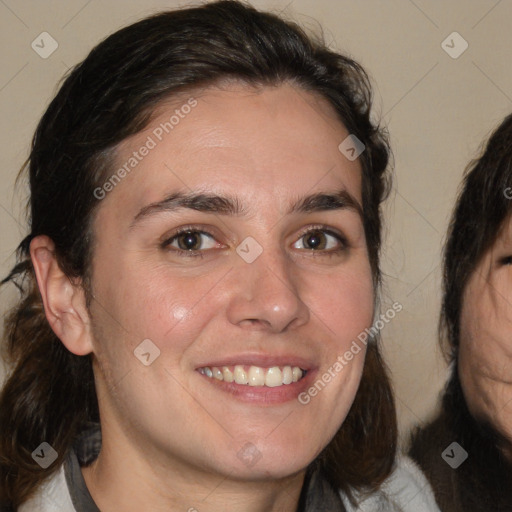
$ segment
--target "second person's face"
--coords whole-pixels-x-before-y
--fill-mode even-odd
[[[466,401],[470,410],[475,417],[488,421],[502,434],[512,441],[512,223],[507,219],[496,241],[484,256],[473,273],[465,289],[460,324],[459,374]]]

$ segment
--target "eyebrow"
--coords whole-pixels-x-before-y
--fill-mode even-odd
[[[143,207],[134,218],[131,224],[130,229],[144,219],[161,212],[174,212],[181,209],[189,209],[202,212],[222,215],[239,216],[247,215],[248,211],[237,197],[228,195],[221,195],[197,192],[175,192],[158,201]],[[333,193],[321,192],[308,195],[297,200],[288,208],[287,215],[299,213],[310,213],[337,210],[354,210],[363,220],[363,210],[356,198],[345,189],[342,189]]]

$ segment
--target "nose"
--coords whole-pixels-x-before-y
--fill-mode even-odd
[[[237,268],[231,277],[237,281],[231,285],[232,294],[228,306],[228,320],[233,324],[246,329],[255,330],[265,330],[276,333],[282,332],[288,329],[295,329],[308,322],[310,315],[309,309],[300,296],[300,277],[284,254],[266,250],[251,264],[241,260],[237,263]]]

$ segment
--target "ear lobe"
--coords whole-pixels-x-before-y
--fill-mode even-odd
[[[55,253],[55,247],[53,241],[45,235],[39,235],[32,240],[30,246],[30,253],[36,276],[39,289],[42,296],[46,317],[52,329],[68,350],[77,355],[85,355],[91,353],[93,348],[90,332],[89,316],[87,310],[84,290],[80,286],[73,284],[59,266]]]

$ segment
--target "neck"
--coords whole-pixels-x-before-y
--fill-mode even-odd
[[[98,457],[92,464],[82,469],[84,479],[93,499],[102,512],[122,510],[127,512],[144,510],[163,511],[212,512],[230,510],[243,510],[249,512],[296,512],[304,479],[305,471],[277,480],[240,481],[231,474],[223,475],[219,473],[215,474],[192,467],[185,462],[173,461],[172,465],[163,463],[159,457],[150,457],[146,452],[141,454],[134,443],[127,443],[120,431],[114,435],[105,432],[102,441],[102,447]]]

